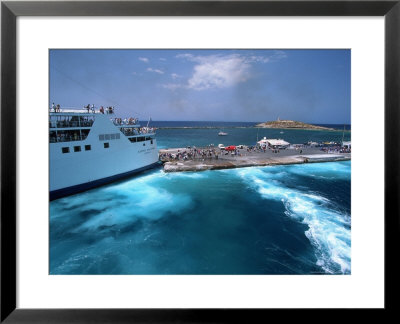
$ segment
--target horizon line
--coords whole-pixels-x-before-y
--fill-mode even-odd
[[[219,120],[161,120],[151,119],[150,122],[197,122],[225,122],[244,123],[265,123],[265,121],[239,121]],[[351,125],[351,123],[333,123],[315,122],[305,122],[303,123],[318,125],[318,124],[329,125]],[[141,121],[148,121],[148,119],[138,119]]]

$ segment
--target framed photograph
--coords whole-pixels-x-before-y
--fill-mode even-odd
[[[398,281],[392,261],[398,241],[398,214],[400,5],[398,1],[127,1],[123,2],[3,1],[1,7],[2,44],[1,147],[2,156],[1,239],[1,321],[10,322],[198,322],[203,321],[228,322],[265,314],[272,309],[394,309],[392,296]]]

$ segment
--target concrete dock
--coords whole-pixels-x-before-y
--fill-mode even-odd
[[[236,168],[254,166],[282,165],[323,162],[342,161],[351,160],[351,153],[330,153],[321,151],[321,148],[313,147],[308,147],[296,150],[292,149],[276,150],[268,149],[265,151],[252,151],[250,152],[245,149],[239,149],[235,155],[213,147],[207,148],[196,149],[206,153],[193,155],[193,149],[184,148],[164,149],[159,150],[160,155],[160,159],[164,164],[164,172],[198,171]],[[185,160],[181,156],[186,156]],[[172,154],[173,158],[170,157]]]

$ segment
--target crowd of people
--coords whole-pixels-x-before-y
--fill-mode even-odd
[[[351,153],[351,147],[342,147],[339,145],[337,146],[325,147],[321,148],[322,151],[326,153]]]
[[[142,127],[140,128],[121,128],[121,132],[125,135],[127,136],[142,135],[147,134],[151,134],[155,133],[155,128],[147,127]]]
[[[115,118],[113,121],[114,124],[117,125],[136,125],[138,122],[138,120],[139,119],[130,117],[130,118],[126,119],[128,118],[123,119],[121,118]]]
[[[59,104],[55,105],[55,104],[53,101],[51,111],[56,112],[60,112],[61,110],[61,108]]]
[[[184,161],[189,160],[193,160],[218,159],[219,156],[227,155],[236,156],[241,156],[243,155],[239,149],[229,150],[220,149],[214,148],[213,144],[203,148],[189,147],[183,150],[178,149],[176,153],[169,152],[165,152],[160,154],[160,161],[182,160]],[[246,149],[250,152],[249,148]]]
[[[199,149],[195,147],[191,148],[188,148],[182,151],[177,149],[177,153],[170,153],[172,152],[164,153],[160,154],[160,160],[164,161],[175,160],[180,160],[187,161],[185,160],[206,159],[214,159],[212,158],[218,159],[218,151],[214,148],[210,146],[206,148]]]
[[[114,108],[113,106],[109,106],[105,108],[102,106],[101,105],[98,111],[98,112],[102,114],[113,114],[114,112]],[[96,113],[96,110],[94,104],[88,104],[82,107],[88,112],[86,113]],[[58,104],[56,105],[53,101],[50,112],[61,112],[61,108],[60,104]]]
[[[103,106],[100,106],[99,112],[102,114],[106,113],[107,114],[113,114],[114,112],[114,107],[110,106],[105,109],[104,108]],[[93,109],[93,113],[95,112],[94,107],[94,105],[92,105]],[[86,109],[88,106],[90,105],[86,106]],[[89,110],[88,111],[89,113]]]
[[[171,150],[166,152],[160,153],[160,161],[173,161],[179,160],[184,161],[191,160],[218,159],[218,157],[227,155],[234,156],[246,156],[247,154],[273,152],[271,153],[278,154],[281,152],[282,148],[277,147],[259,146],[247,146],[233,147],[232,149],[226,148],[214,148],[214,145],[209,145],[203,148],[190,147],[190,146],[185,149],[179,149],[176,151]],[[335,146],[329,146],[321,147],[320,150],[327,153],[351,153],[351,148],[343,147],[340,144]],[[303,150],[307,149],[311,145],[302,144],[300,145],[289,148],[298,151],[298,154],[303,154]]]

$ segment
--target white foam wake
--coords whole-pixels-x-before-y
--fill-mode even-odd
[[[284,172],[279,172],[268,167],[262,168],[246,168],[237,171],[239,176],[265,199],[282,201],[286,210],[285,214],[295,220],[307,224],[309,228],[305,233],[314,248],[317,259],[317,265],[321,267],[326,273],[338,273],[349,274],[351,270],[351,223],[350,216],[339,211],[339,206],[335,206],[330,200],[315,193],[305,192],[285,186],[280,180],[287,179],[291,176],[289,168]],[[314,176],[311,172],[310,176]]]
[[[68,217],[68,210],[76,208],[83,214],[87,213],[93,214],[89,218],[78,226],[75,231],[97,230],[101,227],[108,226],[122,226],[131,224],[139,219],[156,220],[169,213],[181,212],[190,207],[192,200],[188,194],[182,193],[173,193],[167,188],[162,188],[161,184],[167,176],[161,171],[157,171],[130,180],[104,187],[99,188],[76,196],[67,197],[57,202],[63,208],[58,208],[57,204],[53,204],[52,208],[59,210],[66,210],[66,212],[58,213],[58,217]]]

